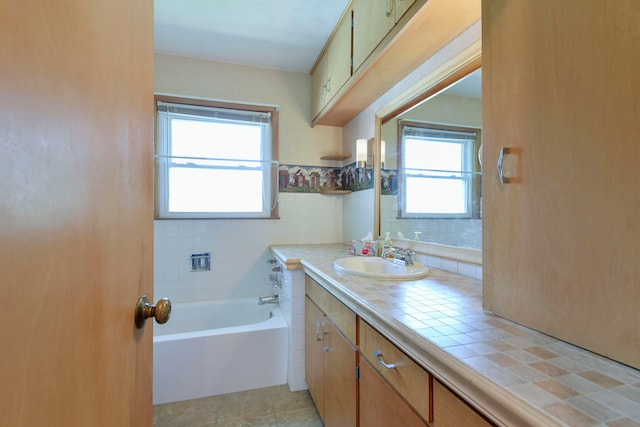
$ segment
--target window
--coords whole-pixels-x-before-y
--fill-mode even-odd
[[[276,108],[191,100],[168,97],[156,97],[157,112],[156,157],[156,218],[269,218],[277,216],[277,177],[276,134],[278,117]]]
[[[445,126],[405,121],[399,121],[399,133],[401,165],[399,169],[402,190],[399,194],[399,217],[404,218],[480,218],[480,166],[476,155],[480,144],[480,129],[475,129]]]

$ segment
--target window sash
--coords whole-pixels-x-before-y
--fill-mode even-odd
[[[473,198],[474,160],[476,133],[462,130],[453,130],[445,128],[434,128],[401,124],[401,145],[402,165],[401,170],[402,190],[399,194],[399,217],[404,218],[471,218],[473,214]],[[441,144],[441,149],[450,144],[458,145],[459,158],[449,159],[443,164],[442,160],[434,159],[424,160],[430,155],[426,152],[434,147],[419,147],[420,143],[432,143]]]
[[[254,111],[205,106],[168,103],[158,101],[156,160],[157,179],[156,214],[157,218],[268,218],[277,215],[277,177],[278,163],[272,159],[272,136],[271,111]],[[174,140],[173,126],[177,123],[187,124],[190,120],[196,123],[225,124],[254,127],[260,131],[259,149],[256,145],[251,155],[230,149],[228,145],[180,148]],[[218,140],[217,144],[227,144]],[[245,197],[253,193],[255,197]]]

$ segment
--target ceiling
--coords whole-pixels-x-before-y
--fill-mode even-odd
[[[155,52],[289,71],[309,72],[345,8],[349,0],[154,0],[155,13]]]
[[[469,75],[455,83],[444,91],[444,93],[481,99],[482,97],[482,70],[478,69]]]

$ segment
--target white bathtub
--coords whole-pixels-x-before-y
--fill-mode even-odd
[[[154,384],[153,403],[159,404],[283,384],[287,383],[287,325],[277,305],[258,305],[256,298],[249,298],[181,303],[173,303],[170,321],[164,325],[154,325]]]

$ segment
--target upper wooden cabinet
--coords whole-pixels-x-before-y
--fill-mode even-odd
[[[340,89],[351,75],[351,43],[352,11],[350,7],[344,13],[326,47],[317,61],[315,66],[311,74],[312,96],[312,117],[315,117]]]
[[[366,59],[383,39],[395,24],[395,18],[393,8],[395,0],[353,0],[353,67],[356,71]]]
[[[342,19],[312,70],[312,126],[318,125],[343,126],[356,116],[417,67],[481,18],[481,0],[355,0],[344,16],[349,16],[352,10],[354,19],[353,36]],[[351,61],[351,42],[353,38],[353,73],[340,85],[341,78],[331,76],[322,70],[332,70],[330,51],[334,42],[343,47],[345,38],[349,41],[349,61]],[[330,95],[323,94],[322,87],[330,78]]]
[[[404,15],[415,1],[416,0],[395,0],[394,9],[395,22],[397,23]]]
[[[415,0],[353,0],[353,69],[357,70],[408,10]]]
[[[638,81],[640,38],[640,2],[632,0],[582,2],[547,0],[485,0],[483,4],[483,177],[483,286],[485,307],[498,315],[640,369],[640,294],[637,290],[640,282],[640,229],[637,216],[640,203],[640,179],[637,171],[640,163],[636,125],[640,116]],[[500,179],[496,166],[502,153],[504,181]]]

